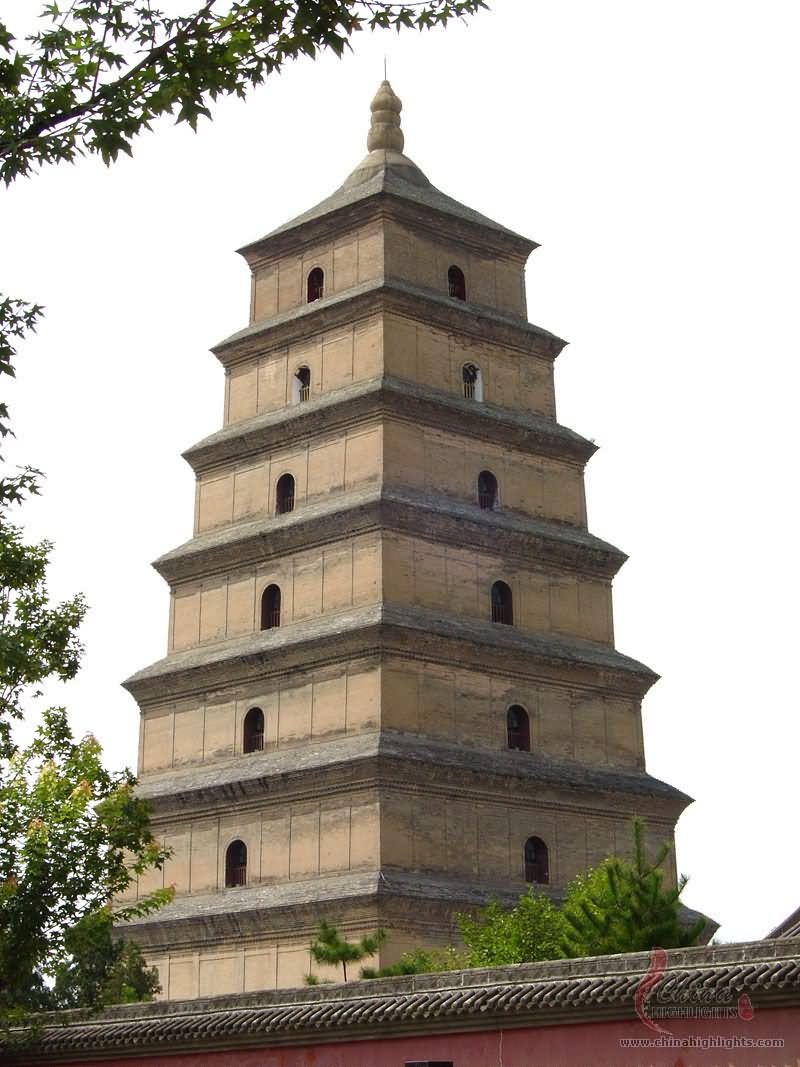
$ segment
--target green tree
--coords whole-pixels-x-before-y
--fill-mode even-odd
[[[26,544],[21,531],[7,520],[9,498],[0,501],[0,758],[9,759],[14,749],[11,739],[11,723],[23,716],[22,698],[43,680],[54,676],[65,681],[74,677],[78,669],[82,650],[76,631],[86,610],[82,596],[76,596],[59,604],[51,604],[47,591],[46,574],[51,546],[48,542],[32,545]],[[13,483],[13,494],[19,497],[24,490],[19,479],[27,477],[35,487],[32,471],[5,481],[6,488]]]
[[[67,958],[56,966],[49,1006],[60,1009],[80,1008],[87,1005],[98,1006],[151,1000],[160,989],[157,970],[147,965],[138,946],[134,943],[115,936],[113,926],[116,917],[108,906],[87,914],[65,933],[65,945]]]
[[[681,914],[680,897],[687,882],[686,876],[681,876],[676,887],[666,888],[664,865],[670,853],[670,845],[662,844],[653,861],[648,861],[645,843],[645,826],[641,819],[634,819],[632,827],[632,861],[612,855],[596,868],[575,879],[568,888],[561,912],[564,924],[561,946],[563,956],[574,957],[644,951],[656,947],[667,949],[695,944],[707,923],[702,918],[688,926]]]
[[[7,183],[45,163],[72,161],[79,153],[94,152],[110,163],[122,152],[130,154],[132,139],[161,115],[175,114],[178,122],[188,122],[194,129],[200,116],[211,117],[209,104],[219,96],[233,94],[241,97],[291,60],[329,50],[341,56],[355,33],[366,28],[427,29],[470,14],[485,6],[485,0],[429,0],[402,2],[383,0],[207,0],[184,15],[171,15],[140,0],[78,0],[62,7],[54,0],[42,9],[43,30],[28,37],[18,50],[8,26],[0,23],[0,132],[0,176]]]
[[[504,908],[498,900],[493,900],[474,917],[464,914],[457,916],[458,927],[466,948],[466,966],[471,967],[489,967],[560,958],[563,954],[561,947],[564,925],[561,913],[545,893],[532,886],[511,909]]]
[[[340,936],[337,928],[325,920],[321,920],[317,937],[310,947],[311,956],[319,964],[337,965],[342,964],[343,978],[347,982],[347,964],[360,961],[375,954],[386,937],[385,931],[379,929],[375,934],[366,936],[357,942],[350,942]]]
[[[143,984],[148,995],[147,976],[137,972],[136,955],[116,947],[111,939],[111,923],[143,915],[163,905],[173,895],[170,889],[156,891],[131,904],[119,904],[111,914],[110,903],[121,896],[136,877],[151,867],[161,867],[166,855],[152,836],[147,805],[133,794],[134,778],[128,771],[112,773],[103,768],[100,745],[91,735],[75,742],[63,708],[45,710],[33,740],[4,762],[0,793],[0,1021],[6,1024],[28,1011],[48,1006],[98,1005],[128,984],[128,999]],[[43,988],[43,980],[57,983],[53,991]]]
[[[397,963],[378,968],[365,967],[360,970],[361,979],[370,979],[428,973],[436,973],[467,968],[468,964],[466,954],[450,946],[442,948],[428,949],[416,949],[402,954]]]

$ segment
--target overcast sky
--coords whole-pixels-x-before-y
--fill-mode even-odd
[[[164,121],[110,171],[94,158],[43,173],[2,194],[0,289],[47,305],[47,316],[36,339],[24,346],[11,399],[17,436],[12,455],[47,472],[44,495],[23,510],[29,533],[56,542],[51,588],[58,597],[82,589],[92,606],[83,630],[86,662],[76,682],[47,690],[50,699],[69,704],[76,730],[96,732],[113,766],[136,762],[137,708],[118,682],[165,653],[169,594],[148,562],[191,536],[194,477],[179,452],[221,425],[223,374],[208,347],[247,323],[249,291],[247,266],[233,251],[329,195],[364,154],[370,102],[388,58],[389,78],[402,100],[407,153],[440,189],[542,244],[529,260],[529,317],[571,342],[556,364],[559,419],[601,445],[587,475],[590,528],[631,555],[615,584],[616,645],[663,675],[643,705],[648,770],[697,798],[678,823],[678,867],[692,877],[684,900],[720,920],[726,941],[761,937],[800,903],[800,856],[797,845],[798,770],[796,472],[800,152],[798,130],[800,6],[795,1],[494,0],[492,11],[442,33],[361,35],[351,56],[299,62],[244,101],[224,101],[197,135]],[[30,0],[3,0],[2,11],[13,29],[25,29]]]

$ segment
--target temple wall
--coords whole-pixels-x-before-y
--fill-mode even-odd
[[[381,475],[382,427],[369,426],[331,435],[292,447],[290,443],[255,460],[244,461],[223,472],[215,472],[199,477],[197,483],[195,529],[196,534],[241,520],[274,513],[277,480],[284,474],[291,474],[295,482],[295,508],[337,490],[354,488],[379,481]]]
[[[454,265],[461,269],[465,277],[467,302],[481,304],[506,313],[525,318],[527,314],[524,264],[521,260],[491,252],[481,252],[474,246],[461,242],[452,233],[439,239],[430,230],[419,227],[412,228],[398,222],[387,220],[384,225],[385,235],[385,271],[387,276],[408,281],[415,285],[448,294],[448,269]]]
[[[388,419],[384,426],[384,481],[477,501],[477,484],[480,471],[489,470],[498,480],[498,509],[508,508],[535,517],[586,527],[586,510],[582,469],[563,461],[532,455],[485,440]]]
[[[228,846],[239,839],[247,846],[247,886],[292,881],[302,881],[322,875],[376,869],[379,864],[379,806],[373,790],[350,797],[340,795],[274,804],[265,799],[262,808],[241,810],[231,807],[212,815],[181,820],[180,825],[156,825],[159,837],[172,852],[162,871],[149,871],[138,880],[138,895],[144,895],[162,886],[174,885],[178,894],[225,891],[225,857]],[[237,886],[231,892],[242,892]]]
[[[264,680],[245,687],[227,688],[209,693],[199,700],[190,699],[166,703],[144,710],[141,720],[142,735],[140,777],[183,766],[211,763],[243,755],[243,723],[249,708],[260,707],[265,719],[264,750],[268,751],[378,729],[380,701],[380,669],[375,664],[360,666],[349,663],[320,669],[292,679]]]
[[[510,678],[485,663],[476,663],[474,670],[449,669],[444,666],[388,659],[381,671],[381,726],[390,729],[470,746],[507,751],[506,712],[511,704],[521,705],[529,715],[531,751],[556,758],[574,759],[590,765],[642,768],[644,758],[638,702],[618,696],[544,684],[522,678]],[[530,757],[520,752],[516,756],[521,762]]]
[[[169,651],[174,652],[259,631],[262,594],[269,585],[276,584],[281,590],[280,627],[306,619],[376,602],[380,599],[381,575],[380,535],[372,533],[330,546],[287,555],[229,574],[181,584],[174,589]]]
[[[365,282],[379,278],[383,275],[384,253],[384,235],[380,224],[377,220],[331,240],[303,248],[296,253],[278,257],[254,270],[252,289],[251,322],[257,322],[305,305],[307,301],[307,277],[316,266],[324,271],[325,298]]]
[[[515,627],[533,632],[561,634],[609,644],[613,643],[611,581],[524,567],[518,563],[475,551],[387,533],[382,538],[383,564],[383,599],[388,602],[413,605],[464,618],[491,620],[491,588],[495,581],[502,580],[511,588],[513,596],[513,621]]]

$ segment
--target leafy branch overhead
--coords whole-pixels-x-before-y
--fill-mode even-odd
[[[0,174],[6,183],[30,173],[39,164],[69,161],[85,151],[99,153],[108,164],[122,152],[130,154],[133,137],[160,115],[171,114],[195,128],[200,115],[210,118],[209,102],[230,93],[240,97],[295,58],[330,50],[341,57],[353,34],[366,28],[429,29],[472,14],[486,6],[485,0],[426,0],[404,3],[368,0],[208,0],[189,14],[169,15],[146,0],[67,0],[48,4],[41,15],[47,27],[28,37],[19,48],[8,26],[0,24]]]

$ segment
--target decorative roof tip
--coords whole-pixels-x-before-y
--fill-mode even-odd
[[[404,145],[404,137],[401,127],[401,118],[402,102],[394,92],[388,80],[383,80],[371,103],[371,124],[367,142],[368,151],[381,150],[389,150],[402,153]]]

